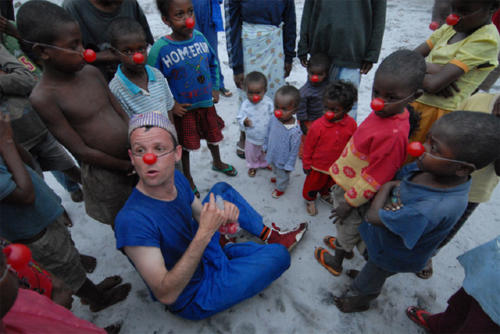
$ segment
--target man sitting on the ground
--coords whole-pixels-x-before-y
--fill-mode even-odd
[[[245,200],[239,193],[226,183],[215,184],[203,204],[194,195],[187,180],[175,167],[175,162],[181,160],[182,148],[177,144],[168,119],[159,113],[149,112],[135,116],[130,122],[129,131],[130,146],[129,155],[140,180],[130,197],[116,218],[115,225],[117,248],[123,250],[133,263],[157,300],[165,304],[171,312],[188,319],[203,319],[228,308],[258,293],[279,277],[290,265],[289,250],[301,239],[307,228],[307,223],[301,223],[294,231],[282,232],[276,227],[270,228],[263,225],[263,219]],[[227,244],[222,248],[218,241],[220,236],[217,231],[222,224],[237,221],[243,229],[264,240],[267,246],[251,242]],[[217,208],[215,195],[220,195],[224,200],[224,209]]]

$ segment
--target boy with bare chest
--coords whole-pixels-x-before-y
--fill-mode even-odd
[[[113,225],[115,216],[127,199],[135,183],[135,177],[128,176],[133,169],[127,156],[127,139],[128,117],[116,99],[111,93],[103,76],[96,68],[85,64],[79,26],[62,8],[45,2],[39,2],[24,7],[18,14],[17,20],[20,33],[25,42],[23,47],[32,49],[43,64],[44,71],[40,82],[34,89],[30,97],[32,105],[40,115],[53,135],[79,160],[82,168],[82,181],[87,214],[102,223]]]

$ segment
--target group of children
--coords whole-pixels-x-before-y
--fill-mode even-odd
[[[481,187],[496,186],[498,171],[500,118],[483,113],[455,111],[496,65],[500,38],[487,21],[499,4],[495,0],[476,1],[457,0],[452,2],[452,10],[461,17],[456,26],[444,25],[414,51],[399,50],[386,57],[375,73],[372,96],[384,101],[382,108],[376,108],[359,126],[348,113],[357,101],[357,89],[352,83],[328,80],[330,64],[328,56],[318,53],[306,59],[308,80],[300,90],[289,85],[279,88],[272,99],[266,95],[268,83],[265,75],[256,71],[248,73],[243,81],[246,94],[236,117],[241,128],[246,133],[245,154],[249,176],[254,177],[259,169],[273,169],[275,188],[271,195],[277,199],[284,194],[297,158],[301,156],[305,180],[302,192],[307,213],[312,216],[317,215],[316,196],[333,207],[337,236],[325,236],[324,241],[334,254],[319,246],[313,253],[319,263],[335,276],[341,275],[343,260],[353,258],[356,246],[367,262],[361,271],[349,270],[348,275],[354,279],[351,288],[335,302],[342,312],[364,311],[380,293],[386,278],[401,272],[420,272],[443,244],[461,217],[460,227],[476,206],[467,207],[471,172],[488,167],[488,177],[482,177]],[[213,159],[212,170],[236,177],[237,169],[221,160],[218,144],[222,141],[224,122],[213,107],[218,100],[220,67],[214,52],[204,36],[186,22],[194,17],[191,0],[156,0],[162,19],[173,31],[155,42],[148,55],[147,32],[133,19],[121,18],[114,20],[107,29],[111,51],[121,62],[109,85],[97,68],[85,65],[79,25],[63,8],[44,1],[29,1],[18,10],[17,23],[22,47],[43,69],[43,74],[30,96],[30,102],[54,137],[72,153],[80,165],[86,211],[92,218],[112,226],[114,218],[132,191],[136,180],[127,152],[128,117],[153,110],[167,115],[182,147],[182,170],[196,196],[200,196],[191,174],[189,151],[200,149],[200,140],[205,138]],[[2,209],[11,204],[11,217],[35,202],[33,214],[44,216],[42,224],[29,225],[20,232],[13,224],[0,226],[1,236],[31,246],[34,259],[68,282],[73,291],[96,311],[126,298],[131,285],[121,284],[121,278],[114,276],[97,285],[87,279],[77,251],[60,219],[63,210],[55,195],[30,169],[24,168],[18,153],[11,147],[6,127],[0,122],[0,138],[8,140],[0,144],[0,171],[11,174],[13,180],[3,192],[0,186]],[[405,164],[409,137],[424,142],[425,152],[413,163]]]

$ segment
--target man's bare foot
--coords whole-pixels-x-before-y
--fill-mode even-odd
[[[98,284],[96,285],[97,289],[104,292],[113,288],[118,285],[122,283],[122,279],[119,275],[115,275],[106,278]],[[83,305],[88,305],[89,303],[87,299],[81,298],[80,300]]]
[[[102,303],[94,304],[90,304],[90,310],[93,312],[98,312],[106,308],[122,301],[126,299],[131,289],[131,283],[125,283],[103,293],[103,298],[104,296]]]
[[[97,263],[97,262],[96,258],[91,256],[87,255],[80,254],[80,261],[82,265],[87,273],[93,273],[96,267]]]
[[[117,323],[112,325],[111,325],[104,328],[107,334],[118,334],[120,332],[122,323]]]

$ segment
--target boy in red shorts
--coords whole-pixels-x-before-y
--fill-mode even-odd
[[[179,142],[183,148],[182,158],[183,172],[196,196],[200,197],[190,172],[189,151],[200,149],[200,140],[205,138],[213,158],[212,169],[230,176],[236,176],[237,172],[234,167],[221,161],[218,144],[223,138],[221,130],[224,126],[224,121],[217,115],[214,105],[219,100],[219,73],[220,69],[214,52],[204,36],[198,31],[193,29],[194,25],[194,10],[191,0],[175,0],[171,1],[159,0],[157,4],[163,20],[172,30],[172,34],[164,36],[155,42],[148,57],[148,64],[159,69],[167,79],[172,92],[176,101],[184,107],[174,108],[174,121],[178,135]]]

